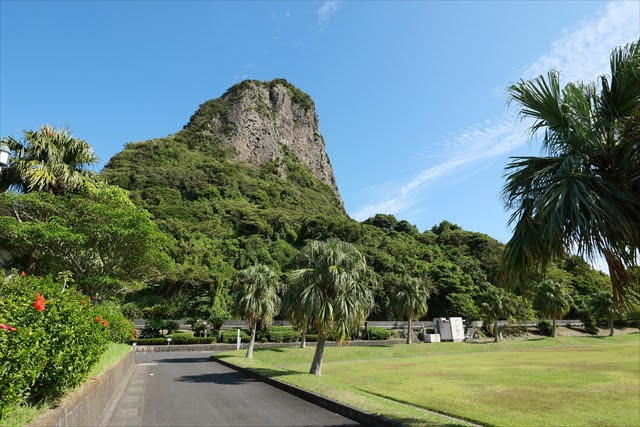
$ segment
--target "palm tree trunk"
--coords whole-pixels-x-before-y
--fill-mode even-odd
[[[306,338],[307,328],[305,325],[302,329],[301,334],[301,339],[300,348],[306,348]]]
[[[411,344],[412,340],[411,338],[412,328],[412,322],[411,315],[409,315],[408,317],[408,321],[407,340],[407,344]]]
[[[613,317],[610,317],[609,320],[610,328],[610,332],[609,336],[614,336],[614,321]]]
[[[553,320],[552,333],[552,337],[556,338],[556,319],[554,315]]]
[[[314,356],[310,371],[310,374],[313,374],[317,376],[321,376],[322,366],[322,359],[326,337],[326,333],[319,333]]]
[[[246,356],[246,358],[253,358],[253,353],[255,340],[257,325],[257,321],[254,321],[251,328],[251,336]]]
[[[500,341],[499,328],[498,324],[498,320],[497,319],[494,323],[494,340],[495,342],[499,342]]]

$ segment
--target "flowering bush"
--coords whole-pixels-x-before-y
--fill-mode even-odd
[[[57,398],[66,388],[78,385],[103,352],[109,340],[109,334],[103,323],[98,323],[93,319],[97,314],[91,304],[86,303],[87,297],[70,288],[65,288],[48,277],[42,278],[14,273],[9,279],[0,280],[0,322],[3,326],[0,330],[0,415],[5,404],[26,399]]]
[[[98,316],[100,324],[105,328],[108,333],[110,341],[124,343],[129,343],[135,336],[135,331],[134,324],[124,316],[119,306],[113,303],[107,302],[101,304],[94,309]]]

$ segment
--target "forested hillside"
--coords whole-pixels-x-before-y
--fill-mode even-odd
[[[378,215],[360,223],[349,218],[343,211],[340,199],[326,174],[327,167],[321,165],[312,171],[309,166],[325,160],[324,141],[314,128],[309,145],[316,152],[302,151],[290,141],[266,141],[274,154],[266,159],[258,152],[265,147],[265,133],[257,130],[241,140],[237,139],[239,122],[259,122],[272,129],[266,135],[283,135],[281,130],[288,125],[294,136],[306,132],[299,127],[318,125],[313,103],[307,95],[282,80],[270,82],[244,82],[231,88],[223,97],[203,104],[183,130],[164,138],[132,143],[109,161],[101,174],[109,183],[129,190],[134,203],[150,212],[162,231],[171,236],[169,254],[175,262],[175,268],[155,285],[129,296],[127,309],[136,314],[154,314],[169,317],[221,318],[230,315],[229,289],[236,271],[257,263],[267,264],[283,275],[295,267],[298,251],[310,238],[323,240],[334,237],[353,244],[367,257],[376,304],[371,319],[397,319],[392,302],[395,286],[404,274],[422,278],[430,283],[431,295],[427,317],[446,316],[480,317],[481,295],[494,286],[508,289],[520,318],[532,316],[529,300],[518,296],[528,296],[526,283],[522,287],[499,272],[503,245],[487,235],[464,230],[446,221],[422,232],[408,222],[389,215]],[[573,287],[578,308],[581,296],[610,287],[608,276],[592,270],[581,258],[571,257],[549,269],[546,276]],[[305,123],[298,121],[302,113],[309,114]],[[530,277],[531,284],[542,278]],[[238,150],[251,154],[251,159]]]

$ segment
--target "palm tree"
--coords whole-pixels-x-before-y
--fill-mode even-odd
[[[240,271],[237,276],[232,290],[233,299],[234,299],[237,313],[243,316],[251,330],[251,336],[246,356],[248,358],[253,358],[253,354],[257,325],[259,321],[264,325],[269,325],[272,321],[274,316],[278,314],[280,306],[280,299],[277,293],[281,286],[278,276],[275,272],[266,265],[259,264]]]
[[[301,289],[293,284],[287,287],[282,299],[282,311],[286,317],[289,319],[293,327],[301,330],[300,348],[306,348],[306,335],[308,331],[310,320],[306,312],[302,309],[298,303],[298,298],[301,293]]]
[[[318,339],[310,373],[319,376],[321,375],[324,346],[330,331],[336,332],[339,345],[349,340],[351,331],[359,327],[373,307],[373,294],[367,286],[368,282],[366,261],[362,254],[352,245],[335,239],[326,242],[312,241],[302,249],[300,256],[301,269],[293,271],[290,277],[291,285],[297,294],[295,312],[307,314],[310,326],[318,333]]]
[[[396,294],[396,307],[400,316],[406,316],[408,320],[407,333],[407,344],[411,344],[412,325],[412,321],[414,317],[418,319],[426,314],[428,308],[427,301],[429,293],[424,282],[416,278],[404,275],[399,282]]]
[[[609,336],[614,336],[614,320],[620,313],[619,309],[615,306],[612,293],[604,291],[596,293],[590,298],[590,304],[592,307],[593,314],[598,318],[606,318],[609,323],[610,331]]]
[[[538,286],[536,295],[533,302],[534,308],[541,311],[546,315],[552,318],[553,322],[552,336],[556,338],[556,320],[560,318],[570,310],[572,302],[572,299],[567,290],[559,283],[549,280],[543,280]]]
[[[54,129],[51,125],[45,125],[38,131],[33,130],[23,131],[24,137],[22,141],[17,140],[12,137],[1,138],[0,143],[6,143],[12,152],[9,164],[0,176],[0,192],[12,187],[22,192],[45,191],[56,194],[83,189],[92,186],[96,174],[86,170],[88,166],[97,163],[98,159],[89,144],[82,140],[73,138],[67,129]]]
[[[511,317],[513,310],[513,301],[510,300],[507,293],[504,289],[488,284],[486,291],[480,295],[480,306],[484,316],[485,322],[489,324],[493,322],[494,336],[495,342],[501,341],[502,333],[499,327],[499,320]]]
[[[509,224],[515,224],[514,233],[504,252],[504,264],[509,270],[519,272],[522,278],[532,272],[543,272],[549,262],[572,250],[590,257],[601,254],[608,264],[615,302],[619,304],[627,302],[624,291],[630,282],[627,268],[637,264],[640,245],[640,80],[640,41],[613,50],[611,57],[611,76],[600,76],[598,83],[570,83],[561,88],[558,72],[554,71],[530,81],[523,81],[509,87],[510,101],[519,104],[521,118],[533,119],[531,134],[543,133],[542,148],[547,157],[515,157],[506,168],[507,181],[502,191],[507,207],[515,210]]]

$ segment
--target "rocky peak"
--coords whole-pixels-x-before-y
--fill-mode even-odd
[[[276,79],[269,82],[246,80],[233,86],[220,98],[208,101],[200,106],[184,129],[215,136],[223,147],[233,149],[236,161],[259,165],[283,158],[285,149],[294,154],[320,180],[329,186],[334,192],[340,204],[344,208],[337,186],[330,161],[325,149],[324,140],[320,132],[314,103],[310,96],[283,79]]]

